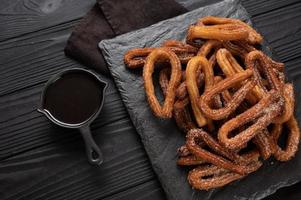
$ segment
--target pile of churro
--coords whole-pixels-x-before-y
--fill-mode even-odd
[[[129,69],[143,68],[143,77],[145,90],[148,103],[155,116],[162,118],[173,118],[179,127],[186,135],[186,143],[179,147],[177,164],[191,169],[188,175],[188,181],[194,189],[205,190],[220,187],[242,178],[260,168],[263,161],[272,157],[279,161],[287,161],[293,158],[299,148],[300,132],[297,121],[294,116],[294,106],[295,102],[293,85],[285,81],[284,64],[275,61],[259,49],[263,37],[254,29],[243,21],[236,19],[207,16],[199,20],[188,28],[186,42],[167,40],[159,47],[130,49],[124,56],[124,62]],[[153,79],[154,70],[160,70],[159,81],[165,99],[161,104],[155,94]]]

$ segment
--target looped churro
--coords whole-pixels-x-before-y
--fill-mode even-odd
[[[204,165],[206,166],[201,166],[194,169],[189,172],[188,176],[188,180],[194,189],[205,190],[209,190],[209,189],[221,187],[230,183],[236,180],[243,178],[245,176],[240,174],[232,172],[226,169],[213,165]],[[262,162],[258,161],[258,156],[252,157],[254,158],[248,158],[248,162],[247,164],[249,169],[248,173],[252,173],[258,169],[262,166]]]
[[[246,40],[251,44],[257,44],[261,43],[263,39],[261,35],[254,29],[246,23],[238,19],[229,18],[225,18],[212,16],[207,16],[205,17],[204,17],[199,20],[198,19],[197,25],[201,26],[208,25],[217,25],[230,24],[234,24],[241,25],[243,29],[246,29],[248,33],[248,36]]]
[[[219,41],[215,40],[210,40],[207,42],[202,46],[198,52],[198,55],[206,57],[210,52],[212,49],[217,48],[222,44]],[[183,99],[187,97],[187,90],[186,81],[183,81],[177,89],[176,94],[179,99]],[[203,84],[204,79],[204,75],[201,68],[198,68],[196,73],[197,81],[198,88],[201,88]],[[216,62],[215,53],[212,54],[209,60],[209,63],[211,67],[214,66],[215,62]],[[186,80],[186,76],[185,74],[185,78]]]
[[[177,100],[174,104],[173,113],[173,115],[178,126],[181,129],[185,132],[189,131],[191,129],[196,128],[196,126],[191,117],[188,107],[189,103],[189,99],[187,98],[185,98],[181,100]],[[165,68],[161,70],[159,74],[159,81],[163,95],[166,96],[169,82],[170,70],[169,68]]]
[[[219,49],[216,55],[218,64],[224,73],[227,77],[232,76],[236,73],[243,72],[244,70],[241,66],[227,49],[223,48],[222,48],[220,49]],[[256,103],[262,96],[264,92],[262,88],[255,85],[255,86],[247,96],[246,98],[249,102],[254,103]],[[243,81],[241,84],[245,84]]]
[[[200,39],[205,39],[226,40],[236,40],[247,39],[249,35],[248,30],[246,30],[244,26],[237,24],[220,24],[222,25],[202,26],[195,26],[193,25],[189,27],[186,39],[187,42],[193,44],[195,40]]]
[[[253,75],[251,74],[253,74],[251,70],[246,70],[246,71],[239,73],[236,74],[221,81],[215,85],[215,87],[208,90],[201,96],[199,103],[199,107],[207,117],[215,120],[219,120],[227,118],[241,103],[244,99],[248,92],[255,86],[255,82],[252,80],[250,80],[244,85],[236,92],[235,93],[230,101],[225,107],[217,109],[214,109],[210,108],[209,104],[212,98],[218,94],[219,93],[227,89],[228,89],[234,85],[247,79]]]
[[[147,58],[145,65],[143,69],[143,74],[144,86],[146,91],[147,99],[152,110],[157,117],[166,118],[170,118],[172,115],[173,106],[175,99],[175,90],[180,83],[181,79],[181,65],[179,60],[177,56],[170,50],[166,48],[158,48],[151,52]],[[162,108],[155,94],[155,91],[153,83],[152,77],[157,59],[164,59],[169,60],[171,67],[171,73],[170,78],[166,92],[165,100]]]
[[[237,173],[232,172],[223,168],[213,165],[208,165],[204,166],[201,166],[193,169],[189,172],[188,176],[188,180],[190,184],[194,189],[205,190],[209,190],[209,189],[221,187],[230,183],[236,180],[243,178],[244,176]],[[211,177],[209,178],[204,178],[206,177]]]
[[[248,166],[242,165],[237,164],[230,160],[234,160],[239,157],[238,156],[232,152],[222,146],[216,141],[207,133],[204,131],[200,129],[193,129],[188,132],[188,133],[186,137],[187,138],[186,143],[186,145],[190,152],[194,155],[206,161],[215,165],[229,170],[240,174],[244,174],[248,173],[250,169],[249,170]],[[220,154],[218,155],[217,155],[206,150],[200,146],[198,145],[197,141],[202,141],[208,145],[215,153]],[[224,156],[228,159],[226,159],[221,156]]]
[[[203,115],[198,106],[198,102],[199,96],[200,96],[196,78],[197,73],[196,73],[199,67],[201,68],[204,74],[205,78],[205,91],[213,85],[214,83],[213,71],[211,67],[210,67],[207,59],[201,56],[196,56],[190,60],[186,68],[186,83],[189,96],[194,115],[197,123],[199,127],[201,127],[207,124],[207,120],[206,119]]]
[[[179,41],[173,40],[168,40],[162,44],[162,47],[164,47],[168,48],[174,52],[179,58],[181,63],[183,64],[187,64],[187,63],[192,57],[196,55],[198,49],[188,44],[185,44]],[[143,67],[146,61],[146,57],[154,50],[157,48],[135,48],[137,49],[132,49],[126,52],[124,56],[124,62],[127,66],[129,68],[133,69]],[[167,60],[162,59],[160,60],[161,59],[157,60],[158,63],[167,62]]]
[[[126,53],[124,56],[124,62],[128,68],[134,69],[135,68],[139,68],[144,66],[146,57],[156,48],[135,48],[137,49],[132,49],[126,52]]]
[[[221,43],[219,41],[213,40],[209,40],[202,46],[198,52],[198,56],[199,55],[206,57],[212,50],[212,49],[216,49],[221,46]],[[183,81],[177,89],[176,94],[179,99],[183,99],[187,97],[187,92],[186,81]],[[201,68],[198,68],[197,73],[196,71],[197,77],[197,85],[200,87],[198,88],[202,87],[203,80],[204,78],[204,74],[200,72],[202,72]],[[210,57],[209,62],[210,66],[212,66],[214,65],[216,60],[215,57],[215,53],[212,53],[214,54]],[[170,46],[174,44],[173,40],[169,40],[162,44],[166,45],[170,45]]]
[[[280,92],[284,98],[285,102],[283,112],[275,121],[277,123],[282,123],[287,121],[292,116],[294,107],[294,99],[293,95],[289,95],[289,93],[293,94],[293,89],[290,85],[285,86],[279,79],[273,68],[271,61],[267,59],[267,55],[266,57],[262,52],[258,51],[252,51],[247,55],[246,60],[247,67],[253,69],[255,80],[256,80],[258,85],[263,89],[264,93],[268,92],[268,88],[264,86],[263,79],[261,78],[260,71],[264,73],[271,89],[274,89]]]
[[[268,159],[274,152],[274,151],[271,139],[269,135],[269,133],[267,129],[264,129],[264,130],[257,134],[252,140],[252,141],[256,146],[258,149],[260,153],[260,154],[264,160]],[[226,105],[231,101],[232,97],[228,90],[226,90],[222,92],[222,95]],[[241,105],[242,110],[246,110],[248,108],[242,108],[245,107]]]
[[[283,85],[279,80],[272,67],[271,62],[268,61],[266,56],[260,51],[255,50],[247,54],[246,59],[246,64],[247,68],[249,68],[253,70],[255,79],[260,87],[266,91],[268,91],[268,89],[263,84],[260,72],[264,73],[266,77],[270,87],[278,91],[281,91]]]
[[[234,150],[236,149],[240,149],[246,145],[248,141],[249,141],[272,122],[274,118],[278,116],[280,112],[283,105],[283,101],[279,93],[274,90],[269,91],[265,96],[255,105],[241,114],[234,118],[228,121],[219,129],[218,136],[219,141],[227,148]],[[231,138],[229,138],[231,132],[237,128],[250,122],[255,122],[251,126]]]

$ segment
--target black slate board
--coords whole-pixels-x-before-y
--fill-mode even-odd
[[[127,69],[123,63],[123,56],[126,51],[132,48],[142,47],[159,46],[164,40],[171,39],[183,40],[188,26],[196,21],[200,17],[208,15],[212,15],[237,18],[250,22],[248,14],[238,1],[234,0],[226,0],[226,1],[201,8],[175,18],[158,23],[147,28],[126,34],[110,40],[103,41],[98,45],[102,50],[111,72],[132,120],[137,130],[141,137],[142,141],[149,156],[154,169],[158,176],[169,199],[229,199],[260,199],[276,191],[278,188],[293,184],[301,179],[301,166],[300,151],[294,159],[287,163],[271,162],[266,162],[262,168],[248,177],[220,189],[211,190],[210,192],[192,190],[186,180],[187,174],[187,170],[181,168],[176,165],[176,149],[185,142],[184,135],[177,129],[173,120],[161,120],[154,117],[147,103],[143,86],[143,81],[139,70],[134,72]],[[301,91],[295,85],[295,92]],[[301,111],[297,110],[297,116],[300,112]],[[162,98],[162,94],[159,98]]]

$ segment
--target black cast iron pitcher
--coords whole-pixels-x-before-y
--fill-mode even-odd
[[[86,152],[90,163],[100,165],[103,161],[103,156],[100,149],[93,139],[90,129],[90,125],[101,111],[103,104],[105,91],[107,87],[107,83],[99,78],[95,73],[89,70],[78,68],[72,68],[63,71],[49,79],[45,86],[41,96],[40,105],[38,111],[42,113],[50,120],[54,123],[62,127],[68,128],[79,129],[85,142]]]

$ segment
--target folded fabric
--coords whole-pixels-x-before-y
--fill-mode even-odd
[[[65,49],[65,54],[77,60],[88,67],[94,69],[100,73],[107,75],[109,74],[106,64],[97,46],[99,42],[104,39],[112,38],[117,35],[148,26],[162,20],[176,16],[186,12],[187,10],[182,6],[173,0],[98,0],[97,2],[89,12],[75,28],[67,42]]]
[[[88,67],[97,70],[102,73],[108,75],[108,71],[106,69],[106,64],[101,53],[97,47],[97,43],[101,40],[105,38],[111,38],[115,36],[115,34],[108,23],[102,12],[96,3],[93,7],[81,21],[74,29],[70,37],[67,42],[65,49],[65,54],[77,60]]]

